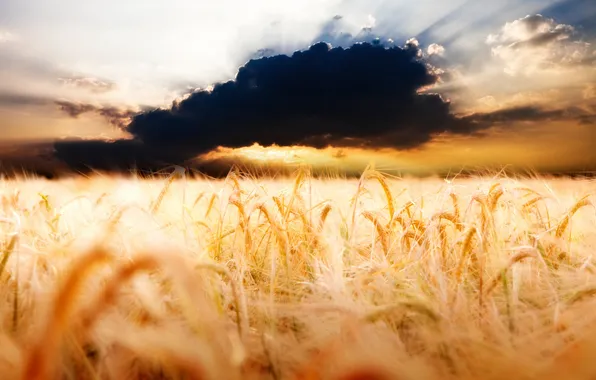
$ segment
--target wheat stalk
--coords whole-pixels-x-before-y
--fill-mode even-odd
[[[53,309],[47,320],[39,338],[27,352],[24,361],[23,380],[46,380],[52,378],[61,337],[75,308],[75,303],[78,292],[88,274],[97,264],[108,261],[111,257],[106,251],[100,248],[96,248],[89,253],[83,256],[73,265],[64,282],[60,287],[53,304]]]
[[[372,213],[368,211],[365,211],[361,214],[374,225],[380,238],[381,244],[385,255],[388,255],[389,248],[388,245],[388,236],[383,225],[379,220],[377,216]]]
[[[395,212],[394,200],[390,189],[388,184],[383,175],[376,171],[368,172],[368,178],[372,178],[377,180],[381,186],[385,195],[389,212],[389,220],[393,219]]]
[[[213,193],[211,197],[210,198],[207,209],[204,215],[204,218],[208,218],[208,217],[214,206],[215,202],[215,201],[218,197],[218,195],[214,193]]]
[[[322,231],[323,227],[328,216],[332,209],[332,207],[330,204],[326,204],[322,211],[321,212],[319,220],[319,228],[318,226],[319,231]]]
[[[158,196],[156,200],[151,207],[150,212],[153,214],[157,212],[165,196],[174,180],[178,177],[182,177],[185,173],[185,169],[179,166],[176,166],[174,171],[167,179]]]
[[[375,322],[389,314],[399,310],[404,311],[411,311],[428,317],[432,322],[437,323],[441,322],[441,317],[437,312],[433,310],[427,305],[421,302],[413,301],[402,301],[397,303],[377,308],[373,311],[366,314],[363,319],[368,322]]]
[[[468,253],[472,251],[472,244],[474,236],[477,234],[477,230],[474,226],[470,226],[466,232],[460,252],[459,257],[460,257],[459,262],[455,275],[456,283],[459,283],[465,262],[468,256]]]
[[[586,196],[576,202],[574,206],[568,211],[566,215],[557,227],[555,235],[559,238],[562,236],[570,222],[571,219],[576,212],[583,207],[588,206],[594,206],[592,202],[587,198],[590,196]]]
[[[13,234],[10,239],[8,243],[4,248],[2,254],[2,258],[0,262],[0,279],[1,279],[4,273],[5,268],[9,259],[15,250],[17,244],[19,239],[18,234]]]
[[[485,291],[485,297],[491,294],[496,287],[503,279],[503,277],[507,275],[507,271],[516,264],[528,258],[537,258],[538,256],[535,251],[531,250],[525,250],[517,254],[512,257],[511,258],[506,266],[498,272],[498,273],[489,283]]]

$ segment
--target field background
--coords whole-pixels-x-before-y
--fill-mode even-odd
[[[2,379],[406,379],[591,379],[596,376],[596,301],[596,268],[593,257],[596,246],[596,180],[580,179],[479,177],[462,179],[394,179],[369,170],[359,179],[314,179],[301,170],[291,179],[256,179],[233,173],[224,180],[187,180],[179,173],[151,180],[99,175],[53,181],[30,178],[4,180],[0,183],[1,279],[0,373]]]

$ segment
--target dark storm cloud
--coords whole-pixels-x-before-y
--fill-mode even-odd
[[[243,167],[251,172],[273,172],[290,174],[294,169],[290,167],[265,167],[256,163],[249,163],[233,158],[222,158],[205,160],[191,158],[184,152],[174,148],[170,149],[149,146],[137,140],[117,140],[113,141],[97,140],[80,140],[71,139],[53,142],[53,151],[50,155],[51,159],[57,161],[40,171],[35,166],[29,165],[30,170],[46,176],[57,177],[74,173],[89,173],[93,171],[124,173],[136,172],[142,174],[154,173],[174,165],[181,165],[189,170],[189,174],[196,172],[215,177],[221,177],[227,175],[232,166],[237,165]]]
[[[419,90],[436,82],[438,77],[430,73],[426,65],[418,60],[421,52],[413,41],[402,48],[365,43],[354,45],[350,48],[331,48],[327,43],[317,43],[307,50],[297,52],[290,56],[281,55],[251,60],[239,70],[235,80],[216,84],[212,91],[198,91],[168,109],[159,109],[137,115],[126,129],[137,139],[151,146],[176,146],[198,154],[220,146],[241,147],[257,142],[263,145],[290,145],[316,141],[323,145],[330,143],[342,145],[350,138],[371,146],[415,147],[429,140],[435,133],[466,131],[470,129],[450,113],[449,103],[436,94],[420,95]]]
[[[136,168],[150,170],[173,164],[178,164],[184,161],[185,157],[172,150],[161,149],[156,147],[150,147],[137,140],[117,140],[113,141],[97,140],[77,140],[73,139],[54,142],[54,156],[70,165],[71,169],[79,171],[85,171],[90,168],[100,170],[115,171]]]
[[[197,90],[183,100],[175,102],[170,109],[155,109],[135,115],[126,111],[68,102],[57,103],[71,117],[93,113],[120,121],[132,116],[132,122],[123,129],[133,136],[132,140],[106,141],[62,141],[55,144],[55,156],[78,170],[84,167],[110,169],[131,167],[157,168],[161,165],[179,164],[220,146],[239,147],[251,145],[256,142],[266,146],[272,144],[285,145],[304,144],[321,148],[327,145],[408,148],[416,147],[430,140],[434,134],[444,132],[467,133],[471,128],[451,114],[448,103],[436,94],[418,94],[419,90],[436,82],[438,78],[430,73],[426,64],[419,61],[420,50],[413,40],[404,47],[385,48],[379,44],[357,44],[348,49],[330,47],[325,43],[319,43],[304,51],[297,52],[290,56],[280,55],[251,60],[239,70],[235,80],[216,84],[211,91]]]

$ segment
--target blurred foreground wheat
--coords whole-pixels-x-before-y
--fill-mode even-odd
[[[596,379],[596,306],[596,211],[596,181],[551,179],[515,180],[508,178],[398,180],[367,170],[359,180],[313,179],[306,170],[300,170],[294,178],[271,180],[243,177],[234,171],[223,181],[188,180],[179,171],[168,178],[138,179],[99,176],[51,182],[37,179],[4,180],[0,184],[0,278],[1,284],[0,379],[353,379]]]

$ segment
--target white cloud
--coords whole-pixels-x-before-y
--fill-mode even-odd
[[[430,55],[434,55],[443,56],[445,52],[445,48],[441,45],[434,43],[433,43],[429,45],[427,49],[427,53],[430,57]]]
[[[492,34],[487,37],[487,43],[491,44],[496,43],[506,43],[517,44],[521,42],[541,44],[541,42],[548,42],[552,40],[561,40],[568,39],[575,31],[573,26],[562,24],[556,24],[555,19],[546,18],[539,14],[534,15],[530,15],[512,22],[508,22],[502,27],[500,32],[496,34]]]
[[[515,75],[535,74],[539,72],[547,72],[556,74],[561,73],[567,69],[593,65],[596,61],[596,52],[590,43],[584,41],[578,37],[575,29],[572,25],[559,24],[553,19],[538,14],[528,16],[505,24],[498,33],[489,35],[486,40],[487,44],[492,45],[492,55],[505,63],[504,71],[508,74]]]
[[[369,13],[368,18],[366,25],[363,27],[367,28],[371,28],[371,29],[375,27],[376,23],[376,19],[372,14],[371,16]]]

